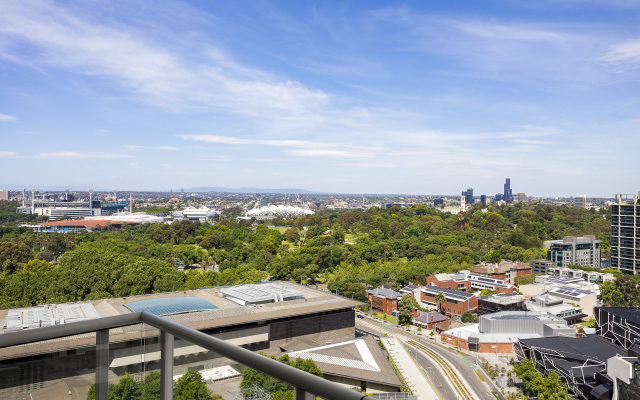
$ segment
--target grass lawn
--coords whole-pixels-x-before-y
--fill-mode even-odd
[[[397,325],[398,322],[396,317],[391,316],[384,314],[375,312],[372,314],[376,317],[392,323]]]
[[[270,228],[273,229],[278,230],[281,234],[285,234],[288,229],[290,229],[290,227],[272,227],[274,228]]]

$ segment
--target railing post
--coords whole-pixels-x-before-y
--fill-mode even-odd
[[[161,354],[161,400],[173,400],[173,376],[174,354],[174,336],[171,334],[161,330],[160,334]]]
[[[106,329],[96,331],[96,358],[95,381],[95,400],[108,400],[108,383],[109,361],[109,330]]]
[[[300,388],[296,387],[294,389],[294,400],[315,400],[315,396],[312,394],[307,392]]]

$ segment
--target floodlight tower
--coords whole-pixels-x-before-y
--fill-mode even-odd
[[[31,213],[35,213],[35,195],[36,189],[34,188],[32,188],[31,193],[32,191],[31,204]]]
[[[114,200],[113,200],[116,204],[117,202],[117,191],[115,189],[113,190]]]
[[[132,196],[132,192],[130,191],[129,205],[130,213],[131,215],[132,213],[132,207],[133,203]]]
[[[25,204],[26,200],[26,188],[23,188],[22,193],[22,207],[24,213]]]

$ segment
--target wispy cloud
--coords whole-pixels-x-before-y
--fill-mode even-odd
[[[140,150],[145,148],[145,146],[137,145],[123,145],[122,147],[123,151],[131,152],[134,151]]]
[[[14,116],[5,114],[0,114],[0,121],[5,122],[17,122],[18,120],[18,118]]]
[[[92,152],[82,153],[71,151],[62,151],[58,152],[42,153],[34,155],[34,158],[43,159],[57,159],[62,160],[85,159],[115,159],[132,158],[132,155],[116,153],[110,153]]]
[[[618,64],[621,63],[640,63],[640,39],[634,39],[619,43],[611,46],[609,52],[600,59],[610,63]]]
[[[215,143],[235,145],[261,145],[281,147],[311,147],[315,146],[330,147],[334,147],[338,145],[334,143],[327,143],[307,141],[295,140],[267,139],[250,139],[213,135],[177,135],[180,139],[211,143]]]
[[[89,13],[80,14],[58,3],[39,0],[27,0],[3,5],[3,11],[0,15],[0,37],[11,45],[0,46],[0,57],[14,61],[19,58],[24,64],[39,68],[61,68],[80,74],[105,77],[118,83],[121,89],[152,104],[174,111],[189,109],[226,110],[242,114],[264,116],[274,112],[304,114],[321,109],[330,103],[332,96],[320,90],[308,88],[296,81],[279,79],[269,74],[240,65],[213,44],[199,41],[196,47],[180,40],[178,35],[174,35],[172,43],[167,43],[168,37],[155,37],[156,30],[135,29]],[[35,53],[22,53],[16,49],[27,43],[39,50]]]
[[[289,149],[284,151],[286,154],[294,156],[303,157],[327,157],[350,158],[371,158],[376,155],[372,153],[358,152],[339,150],[333,149]]]
[[[0,158],[16,158],[18,157],[18,153],[5,151],[0,151]]]
[[[179,148],[178,147],[170,146],[161,146],[157,147],[158,150],[175,151],[179,150]]]

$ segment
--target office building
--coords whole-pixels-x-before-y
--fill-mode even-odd
[[[571,265],[588,266],[592,266],[596,268],[600,268],[600,260],[601,256],[600,245],[602,241],[598,240],[592,235],[587,235],[583,237],[567,236],[560,240],[553,240],[544,242],[549,247],[547,258],[553,262],[559,267],[567,267]]]
[[[462,196],[464,196],[465,202],[466,204],[470,205],[474,203],[473,190],[472,188],[468,188],[467,190],[462,192]]]
[[[476,313],[478,306],[478,299],[474,294],[456,290],[429,285],[420,288],[421,300],[421,304],[429,308],[436,309],[448,317],[453,319],[460,320],[462,315],[466,312]],[[439,304],[436,299],[439,293],[443,294],[445,298],[444,302]]]
[[[527,203],[528,201],[528,199],[525,193],[523,192],[518,192],[517,197],[517,201],[523,203]]]
[[[512,200],[512,190],[510,184],[510,178],[506,178],[506,181],[504,185],[503,197],[502,200],[506,201],[504,202],[510,203]]]
[[[481,195],[480,198],[481,203],[484,205],[486,205],[487,201],[487,196],[485,195]]]
[[[0,190],[0,201],[8,201],[9,199],[9,193],[8,191]]]
[[[586,209],[587,207],[586,195],[581,194],[575,198],[574,199],[574,205],[577,209],[578,208]]]
[[[640,235],[638,234],[640,225],[640,210],[638,207],[638,194],[615,194],[615,202],[611,207],[611,268],[617,269],[625,273],[637,275],[640,274]]]
[[[434,199],[434,206],[444,205],[444,199],[442,198],[438,198]]]

